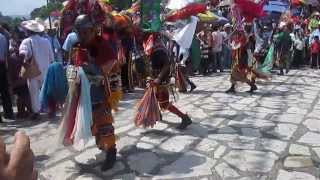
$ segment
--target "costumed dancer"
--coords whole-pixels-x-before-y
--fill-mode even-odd
[[[183,130],[187,128],[188,126],[192,124],[192,122],[190,118],[187,114],[183,113],[169,101],[170,71],[170,62],[167,50],[160,36],[160,35],[155,34],[151,34],[148,39],[152,38],[153,35],[153,46],[150,55],[151,71],[152,71],[151,75],[154,83],[156,87],[156,97],[159,103],[160,108],[163,110],[167,110],[181,118],[182,120],[181,124],[177,127],[178,129]]]
[[[116,148],[112,114],[110,105],[107,100],[110,95],[110,85],[107,79],[106,75],[110,72],[117,57],[116,47],[114,47],[115,41],[113,34],[104,32],[99,36],[96,24],[93,21],[88,15],[79,15],[75,21],[75,27],[79,40],[73,49],[72,62],[75,67],[71,74],[73,81],[69,82],[69,90],[66,108],[67,110],[64,116],[64,119],[69,125],[82,118],[83,123],[80,128],[68,130],[64,138],[64,143],[68,143],[68,139],[71,144],[74,139],[67,137],[72,137],[72,134],[78,134],[73,132],[79,130],[89,130],[95,138],[97,147],[106,153],[106,158],[101,167],[101,170],[105,171],[113,167],[116,160],[117,149]],[[80,111],[91,112],[84,117],[78,114],[81,107]],[[80,76],[80,82],[76,81],[73,74]]]
[[[246,36],[245,35],[244,31],[237,30],[233,35],[231,38],[232,56],[231,76],[230,80],[232,85],[231,85],[230,89],[225,92],[228,93],[233,93],[237,92],[235,90],[236,82],[242,82],[247,83],[250,87],[250,91],[248,92],[252,93],[257,90],[257,86],[255,84],[256,73],[248,66],[248,54],[247,50],[248,40]]]

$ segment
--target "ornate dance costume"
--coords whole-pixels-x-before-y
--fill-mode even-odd
[[[178,129],[184,129],[188,127],[192,122],[188,115],[183,113],[170,102],[169,100],[170,66],[170,62],[169,57],[165,48],[164,44],[161,39],[160,40],[157,36],[154,40],[154,45],[151,52],[150,58],[151,66],[152,78],[158,80],[157,84],[156,85],[156,97],[160,106],[161,110],[167,110],[175,114],[182,119],[181,123],[178,127]]]
[[[106,70],[112,66],[117,58],[117,49],[113,46],[115,45],[114,40],[111,35],[104,34],[101,36],[96,36],[93,41],[91,41],[89,45],[78,44],[74,47],[72,52],[73,72],[70,73],[70,67],[68,72],[69,86],[69,93],[67,103],[67,110],[64,118],[68,122],[69,126],[78,123],[74,121],[83,121],[83,128],[86,129],[91,125],[91,131],[93,136],[95,136],[97,148],[107,152],[106,160],[102,167],[102,170],[106,170],[112,167],[116,159],[116,148],[112,112],[112,105],[110,99],[112,93],[118,85],[110,84]],[[71,143],[77,138],[72,138],[79,127],[75,126],[73,129],[67,128],[68,130],[65,137],[65,143]],[[88,95],[90,97],[84,105],[82,100],[84,95]],[[86,117],[81,116],[81,110],[84,111],[91,112],[91,114],[85,114]],[[76,76],[80,76],[81,77],[77,80]],[[85,122],[90,120],[91,118],[92,122]],[[79,112],[79,107],[82,108]],[[90,92],[86,94],[85,92]],[[84,109],[87,105],[88,107]],[[87,111],[89,109],[92,111]]]
[[[253,69],[248,66],[248,61],[247,42],[248,42],[247,38],[244,33],[245,32],[236,32],[238,33],[233,36],[231,43],[232,42],[232,60],[231,73],[231,78],[230,80],[232,84],[231,88],[226,92],[229,93],[234,93],[235,91],[235,86],[236,82],[243,82],[249,84],[251,88],[250,92],[257,90],[255,83],[256,74],[253,70]]]

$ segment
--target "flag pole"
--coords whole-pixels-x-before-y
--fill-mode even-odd
[[[51,16],[51,12],[49,12],[49,18],[48,16],[49,20],[49,24],[50,30],[52,29]],[[47,9],[50,10],[48,8],[49,0],[47,0]]]

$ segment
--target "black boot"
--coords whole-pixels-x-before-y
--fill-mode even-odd
[[[182,118],[182,122],[181,123],[177,128],[178,129],[183,130],[187,128],[188,126],[192,124],[192,122],[191,118],[187,115],[184,115],[186,116]]]
[[[113,168],[114,164],[115,164],[116,160],[117,149],[115,148],[111,148],[113,149],[109,149],[106,155],[106,158],[101,167],[101,171],[105,171],[110,169]]]
[[[290,70],[288,69],[286,69],[286,74],[288,74]]]
[[[226,93],[236,93],[235,89],[235,85],[234,84],[230,87],[231,88],[227,90]]]
[[[283,76],[284,74],[283,69],[280,69],[280,71],[279,75]]]
[[[256,91],[258,89],[256,85],[254,84],[252,84],[250,90],[247,92],[251,93],[255,93],[253,92]]]
[[[198,87],[192,82],[190,84],[191,88],[189,92],[191,92]]]

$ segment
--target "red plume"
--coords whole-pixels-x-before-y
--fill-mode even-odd
[[[265,15],[265,12],[263,11],[263,7],[265,3],[265,0],[261,1],[260,3],[256,3],[252,1],[248,0],[234,0],[235,4],[237,5],[240,10],[241,15],[244,17],[247,22],[252,22],[254,18],[259,18]]]

